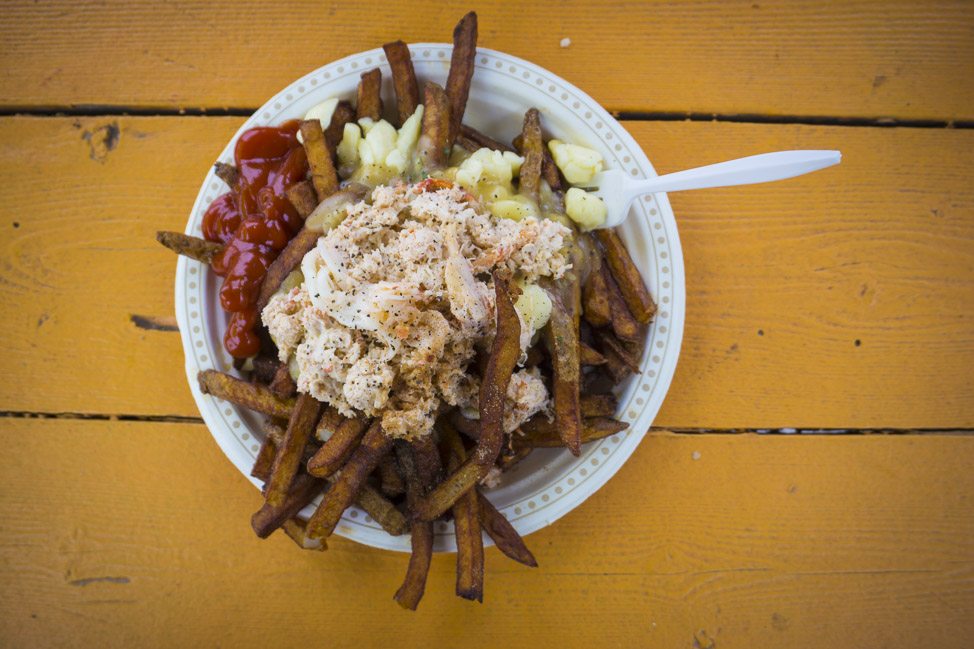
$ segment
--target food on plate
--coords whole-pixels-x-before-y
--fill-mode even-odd
[[[446,88],[428,80],[420,87],[407,46],[401,40],[384,46],[396,99],[386,112],[379,68],[362,73],[354,103],[332,96],[309,109],[303,119],[245,130],[234,145],[234,164],[218,163],[214,171],[231,189],[209,205],[203,220],[203,239],[179,233],[158,233],[161,244],[209,266],[222,280],[219,302],[230,318],[223,341],[243,379],[211,369],[199,372],[200,391],[268,416],[251,475],[264,482],[263,503],[251,518],[252,529],[262,539],[280,528],[302,549],[322,550],[348,507],[355,504],[390,535],[411,534],[412,556],[395,600],[405,608],[416,609],[425,591],[434,539],[434,521],[452,519],[457,548],[457,595],[482,602],[484,592],[483,530],[509,558],[533,568],[538,563],[512,524],[491,503],[485,494],[536,447],[559,447],[579,456],[582,444],[623,431],[627,425],[612,418],[619,406],[612,390],[640,366],[645,330],[656,308],[620,238],[609,230],[586,231],[605,222],[602,200],[573,185],[589,183],[604,165],[598,152],[563,139],[545,138],[541,112],[526,106],[522,130],[509,146],[463,122],[476,57],[477,19],[472,11],[458,23]],[[310,504],[315,508],[307,522],[298,514]]]

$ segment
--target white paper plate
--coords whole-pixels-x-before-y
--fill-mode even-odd
[[[658,412],[673,376],[681,346],[685,305],[684,268],[675,219],[665,194],[636,203],[620,232],[660,308],[649,330],[640,374],[634,375],[619,393],[619,418],[630,425],[626,432],[583,446],[580,458],[560,449],[538,449],[506,475],[501,485],[487,493],[490,499],[523,536],[550,524],[583,502],[611,478],[636,448]],[[480,47],[464,122],[500,140],[509,140],[520,131],[524,111],[531,106],[540,108],[544,130],[565,140],[595,148],[603,153],[607,168],[621,168],[638,178],[657,175],[648,159],[627,131],[589,96],[556,75],[522,59]],[[261,438],[259,417],[245,409],[200,393],[196,377],[199,370],[213,368],[232,372],[231,359],[222,344],[227,319],[218,302],[219,279],[207,266],[180,256],[177,267],[175,294],[177,318],[185,352],[188,383],[201,413],[218,445],[235,466],[248,478]],[[273,97],[244,124],[218,158],[232,164],[235,139],[246,129],[302,117],[310,107],[331,96],[354,98],[360,73],[379,65],[383,72],[383,93],[387,106],[394,106],[391,75],[382,50],[374,49],[333,62],[303,77]],[[354,507],[344,514],[335,533],[367,545],[408,552],[410,536],[390,537],[362,511]],[[449,44],[416,44],[410,46],[418,78],[445,84],[452,48]],[[203,214],[213,200],[228,190],[210,169],[203,183],[184,231],[200,237]],[[436,551],[455,551],[451,524],[436,523]]]

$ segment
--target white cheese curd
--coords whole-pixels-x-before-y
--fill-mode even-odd
[[[596,174],[603,170],[603,160],[601,154],[590,148],[563,142],[557,139],[551,139],[548,144],[551,153],[555,163],[562,172],[569,183],[576,185],[590,183]]]
[[[572,187],[565,193],[565,210],[567,215],[584,230],[595,228],[604,224],[607,216],[607,207],[602,199],[595,195],[578,188]]]
[[[336,98],[330,98],[312,107],[304,116],[304,120],[309,120],[318,119],[323,130],[328,128],[339,100]],[[297,134],[298,141],[303,144],[303,137],[299,130]]]

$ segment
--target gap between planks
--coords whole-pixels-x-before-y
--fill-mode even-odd
[[[699,435],[738,435],[742,434],[765,435],[928,435],[967,435],[974,434],[974,429],[942,428],[899,429],[895,428],[873,429],[818,429],[796,428],[762,429],[753,428],[749,429],[740,428],[724,429],[694,428],[651,427],[648,432],[654,434]],[[0,411],[0,418],[23,419],[52,419],[106,421],[205,424],[201,417],[177,415],[155,415],[55,412]]]
[[[862,117],[807,115],[774,115],[750,113],[719,113],[692,111],[626,111],[606,108],[619,121],[672,121],[771,124],[788,124],[821,126],[896,128],[974,129],[974,120],[899,119],[890,117]],[[80,104],[67,106],[14,106],[0,107],[0,116],[71,117],[121,117],[128,116],[161,117],[174,116],[249,117],[259,109],[252,107],[177,107],[156,106],[140,107],[103,104]]]

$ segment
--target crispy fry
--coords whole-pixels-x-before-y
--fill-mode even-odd
[[[596,331],[596,336],[602,345],[604,354],[609,350],[616,357],[632,372],[639,372],[639,358],[628,349],[612,332],[606,330]]]
[[[618,401],[614,395],[610,394],[586,394],[581,396],[580,401],[581,413],[584,418],[599,417],[610,417],[614,416],[618,406]]]
[[[461,135],[471,141],[477,144],[479,148],[487,148],[493,150],[515,152],[515,148],[505,144],[493,138],[470,126],[463,124],[461,127]]]
[[[260,447],[251,472],[251,476],[263,481],[266,483],[268,481],[273,463],[276,455],[276,446],[273,439],[269,436],[266,436]]]
[[[207,264],[211,263],[214,256],[224,248],[221,244],[212,242],[193,236],[177,232],[165,231],[158,231],[156,237],[158,242],[177,253]]]
[[[450,148],[460,132],[460,128],[468,97],[475,63],[477,38],[477,16],[475,12],[469,12],[459,22],[456,26],[453,33],[454,44],[446,87],[446,93],[449,99],[450,113],[449,121],[450,125],[446,144]]]
[[[606,361],[603,367],[606,373],[612,381],[613,386],[618,385],[631,375],[632,371],[627,365],[622,358],[617,355],[611,347],[607,347],[603,349],[603,355]]]
[[[402,584],[393,598],[404,608],[415,611],[423,596],[432,555],[433,535],[433,522],[417,521],[412,522],[410,526],[412,551],[406,573]],[[414,446],[401,441],[396,443],[396,454],[399,466],[404,478],[407,497],[407,506],[411,510],[417,500],[425,494],[425,486],[420,477],[417,457]]]
[[[300,394],[290,417],[283,442],[276,455],[265,489],[265,500],[273,506],[278,506],[284,502],[299,469],[305,447],[309,440],[319,416],[321,404],[310,395]]]
[[[314,186],[319,202],[339,190],[339,178],[319,120],[304,120],[299,127],[304,140],[303,145],[306,152]]]
[[[198,375],[201,392],[248,408],[255,411],[274,417],[289,418],[294,405],[294,399],[282,399],[273,394],[269,389],[263,386],[249,383],[215,370],[203,370]]]
[[[317,479],[304,473],[299,473],[295,478],[285,499],[282,503],[275,505],[265,502],[258,512],[252,517],[251,523],[254,530],[259,538],[265,538],[282,525],[285,521],[294,517],[320,493],[328,485],[326,481]]]
[[[396,463],[396,459],[390,454],[385,456],[379,464],[377,471],[380,482],[380,492],[389,497],[395,497],[405,492],[405,486]]]
[[[366,434],[367,420],[360,418],[344,419],[329,438],[308,462],[307,471],[317,477],[327,477],[333,474],[341,468],[356,450]]]
[[[556,424],[548,421],[544,416],[536,416],[520,427],[521,435],[514,433],[513,440],[515,448],[528,447],[536,448],[541,447],[560,447],[564,445],[558,432]],[[629,427],[625,423],[606,417],[596,417],[583,420],[581,442],[585,443],[597,440],[622,431]]]
[[[323,551],[327,550],[327,544],[324,539],[311,539],[307,536],[306,529],[306,522],[296,517],[284,522],[282,526],[283,531],[302,549],[319,551]]]
[[[462,465],[439,484],[428,496],[417,503],[415,515],[422,520],[434,520],[447,510],[465,493],[484,477],[497,458],[504,440],[503,424],[503,409],[507,389],[519,355],[520,323],[512,302],[507,282],[494,271],[494,276],[497,311],[497,331],[492,347],[489,361],[481,383],[479,402],[480,421],[478,442],[473,452]]]
[[[375,68],[361,75],[357,93],[357,119],[368,118],[377,121],[382,119],[383,104],[381,96],[381,88],[382,76],[379,68]]]
[[[390,67],[397,100],[397,111],[400,124],[404,123],[414,112],[419,103],[419,88],[409,50],[407,46],[402,40],[384,44],[383,49]]]
[[[648,324],[652,319],[656,311],[656,306],[625,246],[616,232],[610,229],[601,229],[594,232],[605,249],[607,262],[613,276],[632,314],[639,323]]]
[[[611,314],[608,293],[603,272],[600,268],[593,268],[583,289],[583,318],[594,327],[603,327],[609,325],[611,321]]]
[[[283,443],[287,421],[279,419],[273,420],[265,420],[261,426],[263,432],[275,445],[275,447],[279,446]],[[283,425],[277,422],[283,422]]]
[[[520,536],[508,520],[498,511],[484,494],[477,490],[479,520],[482,528],[494,542],[498,549],[511,559],[530,567],[537,567],[538,563]]]
[[[319,201],[313,183],[308,180],[304,180],[287,187],[286,192],[286,196],[301,217],[305,219],[313,212]]]
[[[457,572],[456,591],[457,595],[466,599],[482,602],[483,598],[484,568],[484,554],[479,514],[479,506],[476,485],[465,492],[454,504],[452,508],[457,549]],[[456,471],[466,459],[466,452],[462,441],[456,431],[448,424],[441,427],[441,437],[447,451],[447,471]]]
[[[336,107],[329,125],[324,132],[326,142],[330,152],[334,152],[336,147],[341,141],[344,134],[344,126],[348,123],[354,121],[356,114],[355,110],[349,102],[345,101],[340,101]]]
[[[541,130],[539,111],[535,108],[531,108],[525,114],[521,138],[524,161],[521,166],[519,173],[519,189],[521,193],[537,202],[539,197],[540,182],[544,148]]]
[[[546,142],[542,142],[542,157],[541,176],[548,184],[551,189],[555,191],[560,191],[564,189],[566,184],[563,180],[561,173],[554,161]],[[518,135],[513,141],[514,149],[520,154],[522,154],[522,149],[523,139],[522,135]]]
[[[280,364],[277,369],[273,378],[268,387],[273,393],[282,398],[288,398],[292,397],[296,394],[297,388],[296,384],[291,375],[288,366],[284,364]]]
[[[611,327],[616,336],[628,342],[636,342],[640,337],[640,326],[630,311],[617,284],[607,266],[603,266],[602,273],[606,289],[606,293],[610,310],[610,317]]]
[[[606,363],[605,357],[597,351],[584,343],[580,343],[579,347],[580,359],[581,365],[592,366],[602,365]]]
[[[320,233],[303,228],[287,245],[270,265],[264,278],[258,298],[257,305],[258,312],[262,311],[287,276],[300,265],[303,258],[316,244]]]
[[[422,131],[417,145],[417,149],[423,168],[428,171],[438,170],[445,166],[449,157],[450,145],[448,140],[450,124],[450,106],[444,90],[438,85],[432,82],[427,82],[424,87],[424,111],[422,121]]]
[[[214,164],[215,175],[225,182],[231,189],[235,188],[239,177],[239,173],[236,166],[220,162]]]
[[[471,153],[475,152],[481,148],[479,144],[472,140],[462,135],[459,135],[455,143],[460,146],[467,151]]]
[[[407,522],[405,516],[396,508],[394,504],[369,484],[363,483],[353,501],[370,516],[389,534],[393,536],[399,536],[407,531]]]
[[[324,443],[328,441],[335,433],[339,427],[346,420],[333,406],[327,405],[323,409],[322,415],[315,429],[315,436],[318,441]]]
[[[552,302],[551,318],[543,331],[543,340],[548,350],[552,366],[552,388],[556,424],[564,443],[575,456],[579,455],[581,430],[582,426],[579,402],[581,371],[580,367],[578,334],[574,320],[570,312],[562,303],[561,297],[549,291]]]
[[[365,481],[391,447],[392,440],[383,433],[380,423],[376,422],[370,428],[355,451],[344,466],[338,478],[334,481],[308,523],[308,533],[311,538],[318,538],[330,536],[345,510],[352,503]]]

